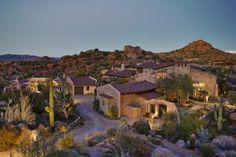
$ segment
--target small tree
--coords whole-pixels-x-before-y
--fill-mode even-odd
[[[187,75],[183,75],[177,74],[179,75],[171,74],[170,77],[165,78],[157,81],[160,86],[159,90],[166,95],[167,99],[171,100],[176,99],[179,104],[188,101],[189,99],[190,94],[192,94],[193,90],[193,82],[189,76]]]

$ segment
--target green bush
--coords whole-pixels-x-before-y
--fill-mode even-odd
[[[215,157],[213,148],[210,146],[206,144],[202,144],[204,145],[201,145],[200,150],[201,152],[201,156],[204,157]]]
[[[151,156],[152,150],[151,146],[145,140],[141,139],[137,136],[133,134],[126,131],[120,130],[121,131],[117,132],[116,138],[118,143],[122,148],[124,150],[129,152],[130,157],[147,157]]]
[[[112,105],[109,109],[107,114],[109,118],[117,118],[118,116],[118,110],[116,106],[117,105]]]
[[[167,138],[171,140],[176,137],[176,133],[178,133],[176,131],[177,125],[175,121],[169,121],[165,123],[164,123],[162,127],[162,134]]]
[[[174,121],[174,117],[173,115],[165,114],[163,118],[164,123],[163,124],[161,132],[163,136],[164,135],[167,138],[172,141],[173,139],[174,141],[177,135],[177,131],[176,133],[177,127],[177,123],[175,119]]]
[[[200,120],[199,121],[199,117],[198,113],[193,113],[191,114],[185,115],[181,117],[180,123],[178,127],[179,135],[180,138],[186,140],[187,140],[191,137],[189,136],[194,133],[195,131],[196,133],[197,128],[200,128],[204,126],[204,121]]]
[[[116,135],[117,131],[117,129],[115,128],[109,128],[107,131],[107,135],[111,137],[114,137]]]
[[[72,148],[76,146],[76,144],[74,140],[74,136],[72,135],[68,135],[70,136],[65,136],[60,140],[60,144],[61,148],[65,149]]]
[[[135,122],[133,126],[136,131],[140,134],[143,134],[148,135],[150,130],[150,126],[148,122],[144,121],[138,121],[136,122]]]

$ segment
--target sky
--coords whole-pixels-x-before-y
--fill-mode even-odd
[[[77,54],[81,51],[97,48],[101,50],[122,50],[124,45],[130,45],[139,46],[144,49],[156,52],[173,50],[182,47],[193,40],[202,39],[208,41],[215,47],[224,50],[236,50],[236,0],[0,0],[0,55],[8,53],[15,54],[27,54],[45,56],[43,55],[58,57],[65,55],[70,55]]]

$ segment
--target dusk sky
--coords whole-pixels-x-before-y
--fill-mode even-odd
[[[12,53],[17,54],[24,54],[56,56],[75,54],[88,49],[98,48],[101,50],[108,50],[123,49],[123,46],[127,44],[141,47],[146,50],[157,52],[162,51],[169,51],[179,48],[196,39],[202,39],[208,41],[215,47],[224,50],[236,50],[236,0],[0,0],[0,54]]]

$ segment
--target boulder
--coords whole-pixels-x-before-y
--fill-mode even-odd
[[[230,136],[222,135],[221,135],[217,137],[211,142],[216,145],[222,149],[235,149],[236,147],[236,139]]]
[[[184,140],[178,140],[176,143],[176,145],[182,148],[185,148],[186,146],[186,144]]]
[[[175,154],[170,150],[161,146],[158,146],[152,153],[151,157],[179,157]]]

